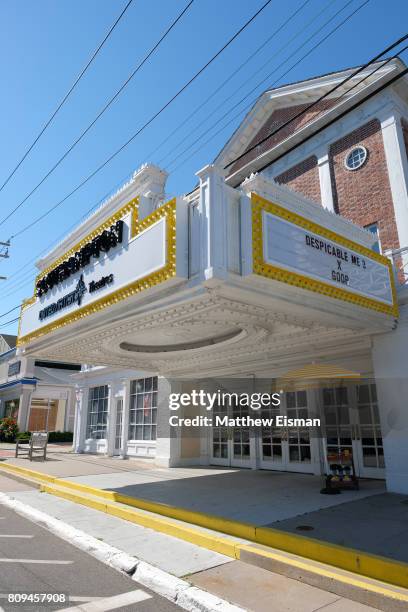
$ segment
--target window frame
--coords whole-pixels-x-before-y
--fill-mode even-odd
[[[141,443],[142,442],[149,443],[156,442],[157,438],[157,422],[158,400],[158,376],[134,379],[130,381],[129,410],[128,441]]]
[[[344,165],[346,169],[347,170],[353,172],[358,170],[364,166],[368,159],[368,151],[366,147],[362,145],[356,145],[347,152],[344,159]],[[362,162],[357,166],[355,167],[350,167],[348,164],[349,157],[356,151],[360,149],[364,152],[364,158]]]
[[[97,385],[99,386],[90,387],[88,393],[88,409],[87,418],[86,439],[99,440],[107,440],[107,435],[109,412],[110,389],[108,385]],[[91,421],[94,414],[96,421],[93,425]],[[98,431],[104,435],[94,435]],[[102,428],[100,422],[101,414],[102,416]],[[103,407],[100,411],[101,401]],[[96,406],[96,411],[91,409]]]

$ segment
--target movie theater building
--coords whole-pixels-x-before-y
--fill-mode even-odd
[[[340,88],[315,109],[306,109],[352,71],[347,70],[265,92],[214,161],[197,173],[199,184],[190,194],[170,199],[165,198],[166,172],[147,163],[117,192],[38,263],[39,273],[33,295],[22,307],[18,344],[21,355],[86,364],[77,377],[75,440],[76,452],[99,452],[120,457],[147,457],[159,465],[219,465],[323,474],[326,453],[344,448],[352,455],[359,476],[386,479],[388,490],[408,493],[408,358],[408,295],[404,272],[408,242],[407,149],[408,117],[406,77],[394,79],[405,67],[398,59],[379,65],[373,77],[363,73],[347,82],[352,91]],[[186,379],[230,380],[267,381],[271,390],[284,392],[281,413],[289,417],[319,416],[322,424],[317,436],[307,428],[254,430],[250,427],[202,427],[195,436],[170,429],[168,395],[186,387]],[[296,113],[300,117],[273,136],[264,138]],[[193,415],[188,406],[178,413]]]

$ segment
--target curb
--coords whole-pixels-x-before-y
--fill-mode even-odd
[[[101,541],[66,523],[0,492],[0,503],[35,523],[46,528],[54,534],[100,561],[118,571],[126,574],[139,583],[176,604],[189,612],[246,612],[245,610],[207,592],[192,586],[191,584],[122,551]]]
[[[8,473],[17,474],[23,478],[35,480],[40,486],[40,490],[138,524],[190,542],[236,559],[240,559],[241,547],[249,542],[302,557],[305,561],[310,560],[331,566],[334,570],[339,569],[396,587],[408,589],[408,564],[403,562],[309,537],[268,527],[257,526],[222,517],[207,514],[140,498],[133,498],[111,491],[106,491],[87,485],[55,477],[12,464],[0,463],[0,468]],[[232,540],[227,536],[248,540],[246,543]],[[217,534],[205,532],[199,527],[217,532]],[[149,512],[159,516],[146,516],[143,512]],[[177,521],[187,523],[182,526]]]

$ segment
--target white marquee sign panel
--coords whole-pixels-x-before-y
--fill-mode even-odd
[[[253,193],[251,197],[252,241],[252,272],[256,274],[335,299],[351,303],[384,314],[398,317],[398,308],[392,264],[389,259],[352,240],[328,227],[323,226],[280,205],[269,201]]]
[[[180,277],[185,275],[184,266],[180,261],[178,266],[175,251],[176,227],[176,200],[159,209],[145,221],[139,222],[134,218],[136,206],[126,209],[124,216],[92,234],[88,241],[84,240],[76,252],[70,251],[36,281],[36,294],[22,310],[19,333],[19,343],[23,343],[65,324],[96,311],[117,301],[176,275],[176,270]]]
[[[366,297],[377,300],[389,305],[393,305],[393,299],[388,266],[361,254],[334,241],[330,240],[264,211],[265,238],[264,243],[264,258],[267,263],[284,267],[323,282],[352,291]]]

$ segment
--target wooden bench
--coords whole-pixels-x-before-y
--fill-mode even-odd
[[[30,438],[29,443],[24,443],[20,440],[17,440],[15,454],[16,459],[20,455],[27,455],[32,462],[34,452],[35,453],[39,453],[43,455],[43,460],[46,460],[46,455],[48,440],[49,435],[48,432],[32,432]]]

